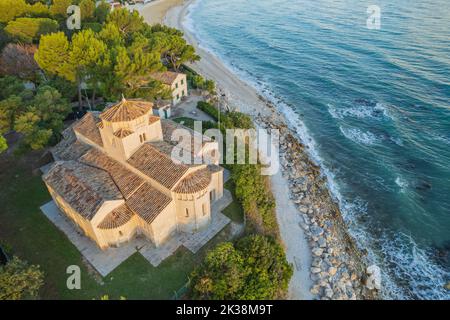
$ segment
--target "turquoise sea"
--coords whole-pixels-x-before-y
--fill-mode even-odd
[[[450,2],[446,0],[373,0],[369,1],[341,0],[196,0],[186,23],[196,34],[202,46],[213,52],[241,77],[250,82],[266,97],[276,102],[297,128],[328,176],[333,193],[340,204],[351,231],[361,247],[369,250],[369,259],[383,269],[383,294],[384,298],[415,299],[450,299],[450,292],[443,288],[450,280]],[[381,30],[371,30],[366,27],[368,5],[378,5],[381,9]]]

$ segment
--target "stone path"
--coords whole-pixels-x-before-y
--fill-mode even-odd
[[[214,119],[210,116],[204,112],[197,108],[197,103],[205,99],[201,96],[192,94],[183,101],[176,105],[177,106],[172,107],[172,111],[171,118],[186,117],[202,121],[214,121]]]
[[[130,242],[123,244],[118,248],[110,248],[106,250],[99,249],[95,243],[84,235],[76,226],[63,215],[52,200],[40,208],[44,215],[58,227],[69,239],[92,266],[104,277],[111,272],[132,255],[137,252],[141,253],[143,257],[156,267],[175,252],[182,245],[195,254],[207,243],[232,221],[220,212],[232,202],[232,198],[231,194],[228,190],[224,190],[224,196],[212,205],[211,224],[208,228],[195,234],[177,233],[163,245],[157,248],[145,237],[135,237]]]

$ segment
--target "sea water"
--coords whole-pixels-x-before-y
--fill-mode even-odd
[[[278,105],[289,118],[329,178],[330,188],[341,207],[350,230],[360,247],[369,250],[369,259],[383,269],[383,298],[404,299],[450,299],[450,292],[443,288],[450,280],[450,2],[446,0],[373,0],[369,1],[347,0],[197,0],[185,22],[196,34],[201,44],[222,59],[230,68]],[[380,10],[379,28],[368,27],[368,8],[375,4]]]

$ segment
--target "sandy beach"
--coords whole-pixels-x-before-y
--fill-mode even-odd
[[[338,207],[329,193],[326,180],[320,175],[320,168],[312,161],[296,132],[287,126],[286,118],[275,106],[261,97],[257,90],[237,76],[215,55],[201,47],[198,40],[185,25],[187,14],[195,0],[184,1],[166,0],[163,23],[183,31],[187,42],[194,46],[202,61],[188,65],[204,77],[215,81],[221,105],[230,106],[250,115],[258,126],[268,129],[272,128],[279,129],[281,134],[281,146],[280,161],[282,169],[271,178],[272,189],[277,205],[276,211],[282,240],[285,246],[287,258],[294,268],[294,273],[289,286],[289,299],[305,300],[316,299],[362,299],[376,297],[361,284],[366,275],[366,266],[350,236],[349,236]],[[147,21],[155,20],[155,13],[150,6],[141,11]]]
[[[144,5],[138,5],[134,8],[138,10],[144,18],[145,22],[151,24],[162,23],[166,15],[168,10],[176,6],[183,4],[183,0],[156,0]]]
[[[279,117],[259,95],[255,89],[240,79],[221,62],[216,56],[200,47],[198,41],[183,24],[190,7],[193,1],[187,1],[183,5],[175,6],[169,10],[163,22],[168,25],[183,31],[188,42],[194,46],[198,54],[202,57],[201,61],[190,66],[204,77],[215,80],[220,94],[225,94],[229,105],[236,107],[242,112],[249,114],[254,117]],[[291,281],[289,292],[289,299],[305,300],[314,298],[310,291],[312,284],[309,271],[311,264],[311,252],[303,230],[299,227],[300,219],[294,203],[289,198],[289,184],[281,172],[271,178],[272,188],[277,204],[277,216],[282,238],[286,248],[287,259],[294,265],[294,274]]]

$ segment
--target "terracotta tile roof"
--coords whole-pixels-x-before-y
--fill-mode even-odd
[[[130,209],[148,223],[152,223],[157,216],[169,205],[172,199],[168,197],[159,191],[154,188],[149,184],[145,183],[136,191],[126,203]]]
[[[173,83],[176,79],[181,73],[178,73],[170,71],[166,71],[164,72],[160,72],[152,73],[151,76],[154,79],[168,85],[172,85]]]
[[[149,177],[158,182],[166,188],[171,189],[182,177],[189,169],[188,165],[180,164],[175,164],[169,155],[165,154],[158,150],[150,144],[146,143],[141,146],[127,161],[130,165],[137,169]]]
[[[80,158],[80,161],[88,165],[90,165],[106,171],[110,174],[113,180],[125,198],[127,199],[144,183],[144,179],[143,179],[136,174],[125,168],[126,167],[115,160],[111,158],[104,153],[98,150],[93,148]]]
[[[108,230],[115,229],[119,227],[124,225],[130,221],[134,215],[134,214],[129,208],[126,204],[124,204],[115,209],[105,217],[101,223],[97,226],[100,229]]]
[[[100,119],[110,122],[117,122],[130,121],[140,117],[152,111],[153,103],[140,100],[130,100],[122,99],[120,102],[110,107],[100,114]]]
[[[190,143],[190,147],[192,154],[196,149],[201,149],[208,143],[213,141],[212,139],[204,135],[185,126],[175,122],[171,120],[163,119],[165,120],[161,120],[161,125],[163,133],[163,140],[174,145],[180,146],[184,148],[188,148]],[[183,129],[188,131],[191,136],[190,141],[185,139],[180,143],[176,141],[172,141],[172,137],[175,130]]]
[[[92,147],[84,144],[77,140],[74,132],[71,126],[62,132],[63,138],[58,144],[51,149],[51,154],[52,152],[53,158],[57,161],[63,160],[65,161],[72,160],[76,160],[80,157]]]
[[[205,189],[210,185],[211,181],[211,171],[207,168],[201,169],[190,174],[186,177],[175,187],[174,192],[183,194],[196,193]]]
[[[53,166],[43,178],[46,183],[54,190],[77,212],[86,219],[91,220],[95,215],[105,201],[110,200],[118,200],[123,199],[122,195],[108,173],[102,170],[85,165],[75,161],[66,161],[64,162],[56,162]]]
[[[169,156],[171,156],[173,150],[175,146],[165,141],[157,141],[148,143],[159,151]]]
[[[114,131],[114,136],[118,137],[119,138],[124,138],[134,133],[132,130],[121,128],[122,129],[118,129],[115,133]]]
[[[102,147],[103,143],[100,134],[97,124],[99,121],[93,113],[89,112],[86,115],[73,126],[73,129],[80,134],[84,136],[93,142]]]
[[[149,125],[150,125],[156,122],[160,121],[160,117],[152,115],[150,116],[149,117]]]

